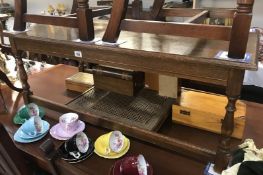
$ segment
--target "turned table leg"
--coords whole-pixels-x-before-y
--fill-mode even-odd
[[[19,52],[15,57],[17,61],[17,66],[20,79],[22,86],[23,92],[22,90],[24,102],[26,104],[28,104],[30,100],[29,99],[29,95],[33,94],[32,93],[30,90],[30,86],[28,82],[28,77],[26,71],[24,67],[23,61],[21,57],[21,53]]]
[[[244,70],[237,70],[231,69],[229,72],[226,90],[226,94],[228,99],[228,103],[226,107],[226,112],[225,117],[223,120],[221,130],[221,138],[220,143],[218,147],[215,162],[215,171],[220,172],[225,169],[227,168],[229,161],[231,157],[230,150],[231,136],[233,132],[234,128],[234,114],[236,110],[236,102],[240,95],[244,76]]]

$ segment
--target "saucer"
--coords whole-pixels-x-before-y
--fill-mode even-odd
[[[92,155],[94,151],[93,141],[92,143],[91,139],[89,139],[89,148],[87,152],[85,153],[79,153],[81,154],[80,158],[76,159],[76,158],[69,154],[68,153],[65,149],[65,143],[63,143],[59,149],[59,152],[61,156],[61,160],[62,159],[70,163],[78,163],[86,159]]]
[[[110,171],[110,175],[122,175],[122,173],[120,171],[120,167],[123,160],[122,158],[121,160],[119,160],[111,167]],[[153,169],[151,165],[148,165],[147,170],[147,175],[153,175]]]
[[[16,132],[14,136],[14,140],[17,142],[24,143],[29,143],[34,142],[40,140],[45,137],[48,132],[47,130],[45,133],[38,137],[30,139],[24,139],[20,137],[18,132]]]
[[[94,152],[99,156],[108,159],[116,159],[121,157],[127,153],[130,147],[130,143],[129,139],[124,136],[124,144],[123,148],[119,153],[113,152],[112,151],[108,154],[105,154],[106,150],[106,149],[109,145],[107,140],[108,138],[108,134],[111,134],[109,133],[108,133],[101,136],[96,140],[94,146],[95,146],[95,150]]]
[[[23,139],[33,139],[41,136],[46,133],[49,129],[50,125],[47,121],[42,120],[43,122],[43,131],[39,133],[35,136],[29,135],[23,132],[22,127],[22,126],[17,130],[18,136]]]
[[[53,126],[50,130],[49,132],[52,137],[58,140],[61,140],[62,141],[70,139],[70,137],[61,137],[57,135],[56,127]]]
[[[79,120],[78,123],[78,127],[75,131],[71,132],[66,132],[61,128],[60,123],[59,123],[55,125],[51,128],[50,133],[52,136],[53,137],[59,140],[67,140],[72,137],[76,134],[83,131],[85,128],[85,124],[84,122]]]

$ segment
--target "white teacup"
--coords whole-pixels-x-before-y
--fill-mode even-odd
[[[137,158],[138,163],[137,164],[138,173],[141,175],[147,175],[147,163],[143,155],[140,154]]]
[[[119,131],[114,131],[110,134],[109,141],[109,147],[110,151],[112,151],[118,153],[121,151],[122,151],[124,144],[124,135]]]
[[[35,116],[39,116],[40,112],[39,111],[39,107],[34,103],[29,103],[27,106],[28,113],[30,117]]]
[[[37,135],[42,133],[43,131],[43,120],[38,116],[34,116],[32,117],[24,123],[21,127],[22,127],[22,131],[26,134],[30,136],[37,136]]]

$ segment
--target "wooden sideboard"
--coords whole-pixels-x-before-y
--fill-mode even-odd
[[[70,110],[65,104],[57,103],[36,95],[32,95],[26,75],[23,68],[23,63],[20,56],[20,50],[75,59],[81,62],[86,62],[131,69],[135,70],[169,75],[226,86],[226,93],[231,103],[227,108],[229,113],[234,112],[234,102],[238,98],[242,84],[245,69],[253,70],[257,70],[257,55],[258,33],[250,33],[247,52],[251,54],[247,61],[229,59],[227,60],[214,57],[221,51],[227,51],[229,42],[225,41],[200,39],[196,38],[187,38],[183,37],[129,32],[122,32],[120,36],[119,40],[124,42],[118,46],[114,46],[104,45],[99,42],[83,42],[75,40],[78,38],[76,29],[44,25],[35,25],[30,31],[14,34],[11,38],[12,47],[17,59],[24,90],[24,97],[25,103],[32,101],[58,111],[66,111]],[[214,160],[216,152],[188,143],[183,142],[174,138],[163,135],[109,120],[93,114],[88,114],[80,113],[82,119],[88,123],[98,126],[110,129],[118,129],[123,131],[128,135],[176,152],[198,159],[202,159],[208,161]],[[107,25],[107,21],[94,21],[96,37],[101,38]],[[76,57],[75,51],[81,52],[83,57]],[[231,148],[220,148],[228,150]],[[226,141],[230,143],[230,139]]]
[[[150,162],[154,169],[154,174],[179,175],[202,175],[206,164],[207,160],[200,161],[196,159],[192,159],[191,156],[184,156],[160,147],[134,138],[129,136],[131,140],[131,148],[127,155],[132,155],[140,153],[145,155],[146,159]],[[64,65],[59,65],[42,72],[35,74],[29,76],[29,82],[32,90],[36,96],[52,101],[56,103],[64,104],[78,96],[79,94],[68,92],[64,86],[64,79],[78,72],[77,68]],[[159,133],[185,141],[199,146],[205,149],[216,150],[219,135],[204,131],[184,126],[178,124],[174,124],[167,122],[159,132]],[[108,160],[101,158],[94,154],[90,158],[79,164],[70,164],[58,158],[54,161],[59,174],[68,175],[77,175],[84,174],[89,175],[108,174],[109,170],[116,160]],[[262,109],[263,105],[252,103],[247,103],[246,124],[244,138],[253,138],[258,147],[263,147],[262,134],[261,129],[262,117],[259,117],[263,114]],[[9,113],[0,115],[2,122],[12,138],[19,126],[12,124],[12,118],[22,104],[24,104],[22,94],[11,90],[11,89],[7,87],[3,89],[4,98],[6,99]],[[35,162],[41,167],[50,172],[50,168],[44,155],[38,147],[49,138],[55,143],[57,149],[63,142],[55,140],[49,134],[44,138],[36,143],[26,144],[15,143],[16,147],[29,157],[32,166],[33,162]],[[95,139],[100,135],[109,131],[109,130],[89,124],[87,122],[87,128],[85,131],[90,138]],[[46,109],[46,118],[50,123],[52,127],[61,115],[59,112]],[[232,140],[232,145],[234,146],[239,144],[242,140]],[[42,82],[46,82],[49,81],[54,83],[39,83]]]
[[[233,117],[236,109],[235,104],[240,94],[245,70],[257,70],[258,45],[259,37],[257,32],[248,33],[252,14],[253,0],[237,0],[238,6],[237,10],[224,11],[225,15],[234,18],[233,26],[210,26],[197,23],[209,16],[225,16],[219,11],[213,11],[209,14],[207,10],[202,11],[196,10],[192,11],[192,18],[186,23],[169,23],[158,21],[154,21],[178,12],[182,14],[189,10],[180,10],[162,9],[163,1],[154,1],[153,9],[144,16],[146,20],[124,19],[128,4],[128,0],[114,0],[110,21],[96,20],[92,20],[88,23],[84,18],[85,25],[76,26],[76,18],[74,21],[74,28],[69,28],[66,22],[69,18],[60,21],[63,27],[54,26],[56,24],[50,17],[39,17],[35,22],[40,22],[42,18],[47,20],[44,24],[53,24],[53,26],[38,24],[34,26],[28,31],[16,32],[10,35],[10,42],[12,46],[12,50],[17,60],[23,91],[24,103],[34,102],[56,111],[71,111],[79,113],[82,119],[89,124],[107,129],[117,129],[129,136],[159,147],[161,149],[169,150],[201,161],[215,161],[215,170],[220,171],[226,168],[230,158],[231,142],[230,136],[233,131]],[[219,85],[226,87],[226,95],[228,99],[225,116],[222,125],[220,142],[216,151],[211,150],[195,144],[172,137],[168,134],[162,134],[145,130],[140,128],[102,117],[91,112],[85,113],[70,108],[64,103],[60,103],[32,94],[21,56],[22,51],[37,53],[74,59],[80,62],[80,71],[84,70],[85,63],[100,64],[139,71],[174,76],[181,78]],[[16,29],[23,30],[23,26],[28,19],[35,19],[36,15],[31,16],[25,13],[25,1],[19,0],[22,4],[16,3],[17,10],[22,13],[16,17],[25,20],[16,23]],[[85,0],[78,0],[78,13],[82,13],[83,19],[90,11]],[[88,38],[83,34],[90,30],[94,31],[95,36]],[[82,18],[78,18],[77,22],[80,24]],[[102,41],[96,39],[92,41],[93,38],[102,38]],[[90,23],[92,28],[87,28]]]

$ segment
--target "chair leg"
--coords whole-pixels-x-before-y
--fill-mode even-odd
[[[2,89],[0,87],[0,97],[2,100],[4,108],[4,112],[6,112],[7,114],[8,110],[5,102],[5,100],[2,93]]]
[[[0,80],[1,80],[5,83],[13,90],[17,91],[18,92],[22,92],[23,89],[15,87],[12,83],[8,78],[5,73],[0,70]]]

